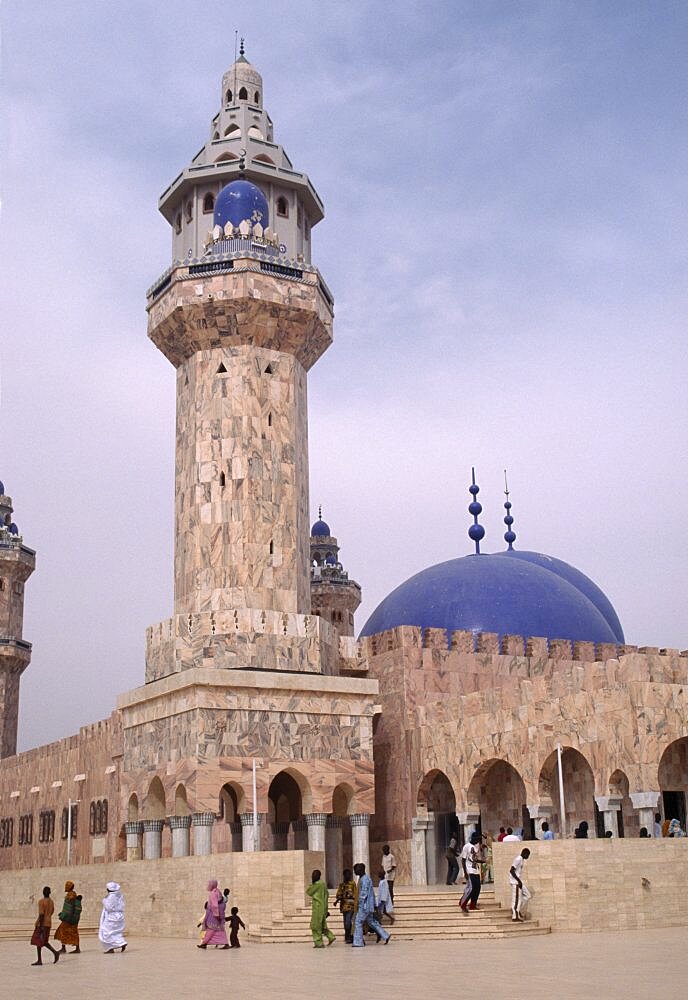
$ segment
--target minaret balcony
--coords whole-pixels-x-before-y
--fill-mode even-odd
[[[292,266],[293,262],[279,261],[239,252],[234,254],[214,255],[177,266],[163,276],[149,294],[149,337],[176,368],[198,351],[247,345],[292,354],[307,371],[331,344],[333,315],[331,295],[316,269],[307,265]]]
[[[31,661],[32,643],[12,637],[0,636],[0,665],[19,668],[22,672]]]

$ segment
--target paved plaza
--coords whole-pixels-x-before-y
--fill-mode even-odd
[[[168,1000],[172,996],[205,999],[211,995],[249,998],[259,996],[299,997],[303,1000],[349,1000],[353,998],[442,1000],[464,996],[477,1000],[501,997],[511,1000],[594,998],[629,1000],[657,996],[665,1000],[685,997],[688,978],[688,928],[673,928],[660,930],[552,935],[519,940],[439,941],[401,941],[354,951],[340,942],[319,952],[306,945],[245,945],[238,951],[198,951],[190,939],[132,939],[125,955],[103,956],[94,937],[85,939],[83,955],[63,957],[57,966],[31,967],[36,952],[24,942],[0,942],[0,965],[3,971],[3,996],[25,1000],[70,996],[70,1000],[115,996],[119,1000]]]

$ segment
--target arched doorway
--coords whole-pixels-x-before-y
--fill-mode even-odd
[[[617,812],[617,822],[618,836],[634,838],[639,835],[640,826],[638,813],[634,808],[629,793],[629,779],[622,770],[618,769],[612,773],[609,782],[609,788],[610,796],[620,799],[620,803]]]
[[[587,760],[577,749],[566,747],[562,749],[562,769],[565,807],[566,835],[572,835],[575,827],[585,820],[588,824],[588,837],[596,837],[597,811],[593,770]],[[551,804],[553,829],[560,838],[562,831],[560,815],[560,801],[557,754],[556,749],[549,754],[542,766],[539,778],[539,791],[540,803],[544,805]]]
[[[271,850],[307,850],[307,833],[306,824],[303,818],[302,791],[296,779],[286,771],[281,771],[273,779],[268,790],[268,822],[272,838]]]
[[[221,787],[219,795],[218,822],[216,822],[213,832],[213,850],[218,853],[240,851],[242,850],[242,836],[240,816],[246,809],[245,797],[242,787],[235,782],[227,782]]]
[[[663,753],[659,764],[658,777],[662,803],[662,809],[665,820],[678,819],[683,830],[686,830],[686,821],[687,815],[686,802],[688,791],[688,737],[684,737],[670,743]]]
[[[481,764],[476,771],[469,786],[467,797],[469,809],[480,814],[479,827],[482,832],[489,833],[496,839],[501,826],[510,827],[515,831],[522,831],[523,836],[528,840],[533,834],[532,825],[526,805],[526,788],[520,774],[508,761],[501,759],[492,759]]]
[[[435,768],[425,776],[418,790],[417,801],[419,810],[427,811],[428,825],[425,836],[427,884],[442,883],[446,881],[447,868],[446,853],[452,835],[458,836],[459,830],[456,812],[456,800],[453,788],[446,774]]]

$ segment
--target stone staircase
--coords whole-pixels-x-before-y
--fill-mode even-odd
[[[451,940],[460,939],[515,937],[550,933],[550,927],[541,925],[537,920],[529,919],[521,923],[512,923],[510,911],[496,902],[493,888],[487,887],[480,894],[479,909],[466,916],[459,910],[460,887],[399,887],[395,891],[395,922],[392,927],[385,918],[383,925],[398,940],[423,939]],[[311,940],[310,924],[310,907],[305,905],[296,912],[276,919],[271,927],[251,925],[248,936],[251,941],[266,943],[304,943]],[[329,928],[337,935],[338,941],[343,942],[342,916],[333,907],[334,895],[331,891]],[[374,936],[367,939],[374,942]]]

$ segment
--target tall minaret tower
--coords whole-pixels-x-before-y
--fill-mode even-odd
[[[20,676],[31,660],[31,644],[22,640],[23,624],[24,584],[35,569],[35,552],[24,545],[17,526],[12,519],[13,510],[12,499],[6,495],[4,485],[0,481],[0,759],[16,754]]]
[[[313,638],[320,626],[310,615],[310,564],[308,511],[307,372],[331,343],[333,300],[317,269],[310,264],[311,227],[323,218],[323,205],[305,173],[294,170],[283,148],[273,140],[273,124],[264,108],[262,78],[245,57],[242,46],[241,56],[222,78],[221,105],[204,146],[160,198],[160,210],[172,225],[173,265],[148,293],[149,336],[177,369],[174,619],[148,631],[147,681],[190,666],[225,666],[320,670],[311,656],[288,650],[290,637]]]

